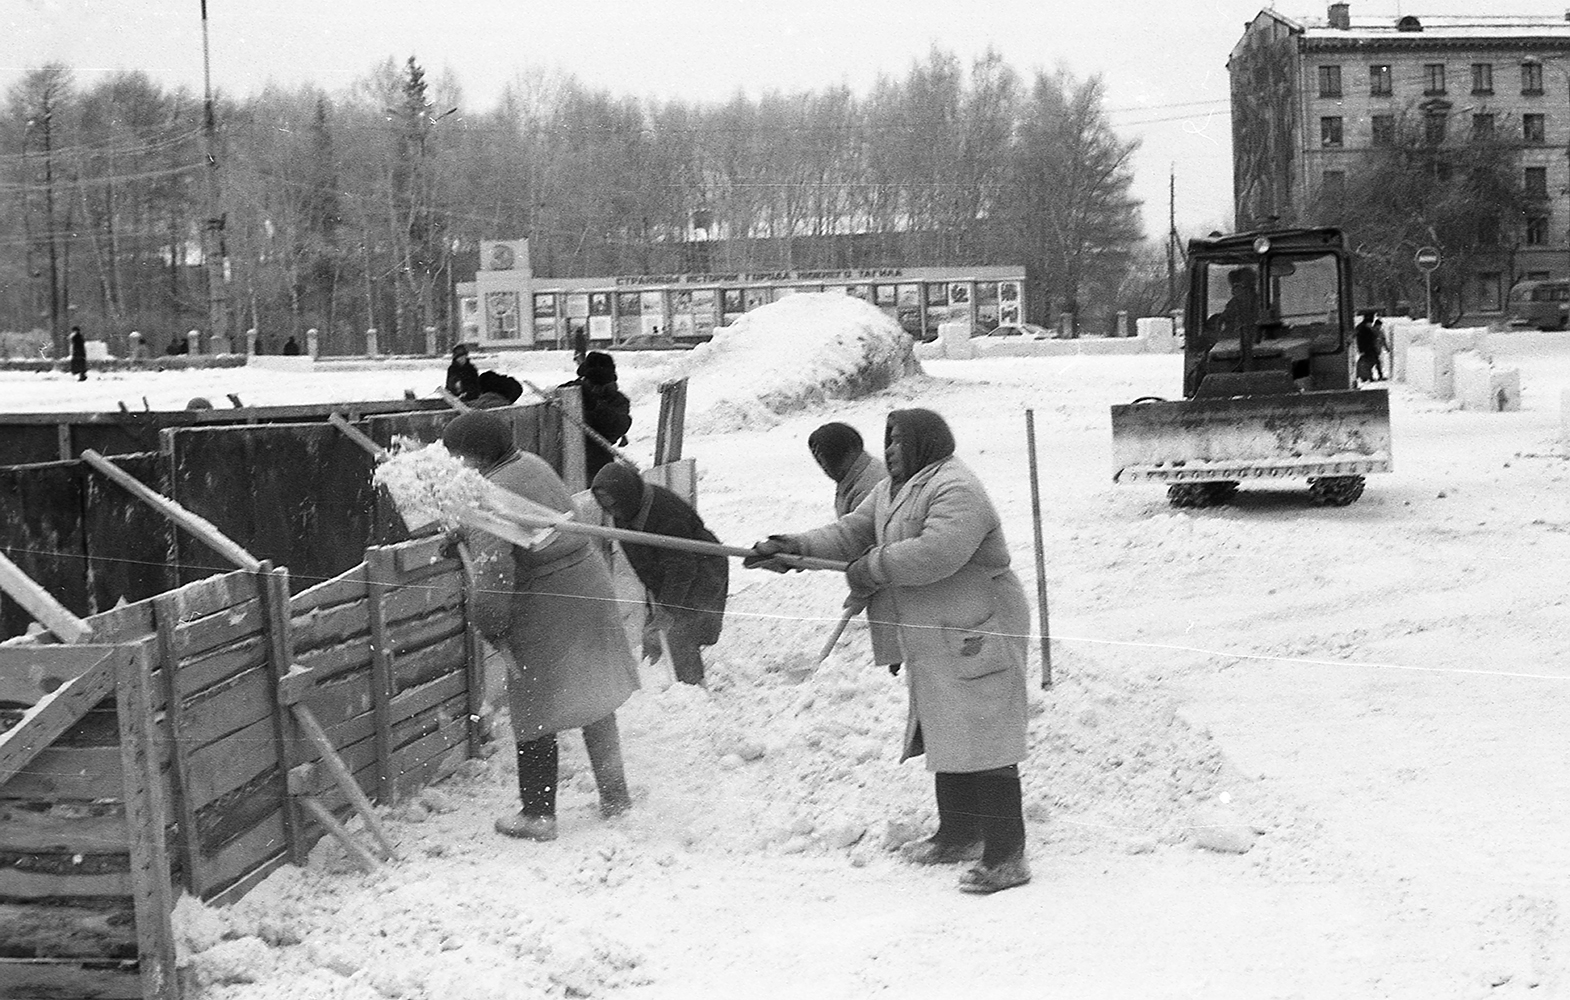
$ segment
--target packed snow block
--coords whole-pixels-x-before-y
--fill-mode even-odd
[[[1520,386],[1519,369],[1496,367],[1487,357],[1475,351],[1462,351],[1453,355],[1454,381],[1454,397],[1463,409],[1498,412],[1520,410]]]
[[[1181,351],[1181,338],[1177,335],[1174,321],[1169,317],[1141,317],[1136,320],[1136,337],[1142,340],[1148,353],[1175,353]]]
[[[1409,372],[1407,353],[1410,346],[1428,344],[1434,327],[1429,323],[1406,320],[1385,320],[1383,324],[1390,345],[1391,363],[1391,379],[1399,381],[1407,381]]]
[[[1404,348],[1402,366],[1399,370],[1403,372],[1405,381],[1414,389],[1431,395],[1435,394],[1435,372],[1434,349],[1431,344],[1410,343]]]
[[[939,339],[943,347],[943,357],[951,359],[971,359],[976,355],[971,339],[972,328],[968,322],[951,322],[938,324]]]

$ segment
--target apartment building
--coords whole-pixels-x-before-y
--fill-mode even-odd
[[[1512,280],[1570,276],[1570,12],[1561,20],[1506,15],[1354,17],[1350,3],[1334,3],[1324,19],[1291,17],[1264,9],[1245,28],[1228,61],[1232,102],[1235,212],[1239,229],[1254,228],[1274,218],[1286,223],[1306,220],[1315,205],[1335,200],[1357,158],[1394,141],[1401,130],[1416,129],[1431,146],[1491,139],[1513,149],[1530,207],[1523,217],[1499,220],[1498,231],[1486,237],[1500,249],[1461,277],[1468,312],[1498,312]]]

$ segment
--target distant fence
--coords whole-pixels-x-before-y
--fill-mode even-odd
[[[285,862],[298,863],[359,794],[390,803],[445,775],[479,748],[483,683],[479,640],[469,623],[463,567],[433,538],[366,550],[364,563],[290,598],[287,570],[237,571],[203,580],[91,618],[94,646],[0,646],[0,702],[12,706],[0,729],[0,997],[176,997],[169,912],[175,886],[211,902],[235,899]],[[352,775],[352,788],[329,780],[335,768]]]
[[[289,566],[297,590],[338,574],[359,561],[366,547],[409,537],[387,496],[371,483],[376,461],[334,426],[324,422],[163,427],[158,433],[156,454],[115,455],[114,462],[141,481],[212,524],[258,558]],[[176,532],[160,515],[79,461],[0,467],[0,550],[78,617],[107,610],[120,600],[135,601],[230,568],[233,564],[183,532]],[[581,455],[575,435],[564,441],[560,411],[543,403],[489,411],[511,422],[518,446],[534,451],[568,476],[569,454]],[[449,409],[365,415],[357,426],[376,443],[388,447],[398,435],[434,442],[454,413]],[[31,618],[9,599],[0,595],[0,637],[22,634]]]

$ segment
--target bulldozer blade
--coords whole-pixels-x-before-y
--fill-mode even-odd
[[[1388,391],[1383,388],[1294,394],[1202,398],[1114,405],[1111,414],[1115,482],[1207,482],[1270,478],[1349,476],[1392,471]]]

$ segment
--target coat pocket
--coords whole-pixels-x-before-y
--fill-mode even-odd
[[[995,633],[993,629],[997,616],[993,614],[977,625],[969,628],[946,627],[942,629],[945,645],[953,671],[958,678],[968,680],[987,676],[1007,669],[1010,663],[1010,655],[1003,636]]]

